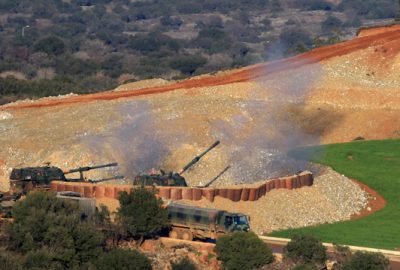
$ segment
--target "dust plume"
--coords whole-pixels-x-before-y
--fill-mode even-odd
[[[252,91],[251,96],[248,100],[240,104],[242,114],[233,116],[229,121],[218,120],[213,122],[213,136],[222,140],[223,144],[227,145],[232,167],[231,176],[237,182],[252,182],[269,178],[292,174],[304,169],[316,170],[307,160],[308,157],[301,157],[305,160],[296,160],[287,155],[288,151],[301,146],[318,144],[320,134],[306,132],[300,124],[293,121],[293,117],[291,107],[302,108],[313,85],[321,74],[322,69],[319,64],[309,64],[297,70],[280,72],[261,81],[257,81],[258,87]]]
[[[149,103],[140,100],[131,102],[117,107],[119,116],[120,126],[116,128],[111,128],[107,133],[94,136],[85,141],[96,154],[105,156],[109,159],[117,161],[119,164],[120,171],[126,178],[131,179],[138,174],[153,167],[157,168],[162,163],[163,159],[169,152],[164,139],[159,136],[156,131],[155,121],[151,106]]]

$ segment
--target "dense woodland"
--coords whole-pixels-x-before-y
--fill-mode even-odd
[[[121,83],[150,78],[181,79],[190,76],[243,66],[267,60],[280,58],[303,52],[322,45],[334,43],[352,36],[360,26],[393,21],[398,15],[398,0],[344,0],[340,1],[316,0],[170,0],[34,0],[1,0],[0,5],[0,104],[27,97],[34,98],[51,95],[94,92],[110,89]]]

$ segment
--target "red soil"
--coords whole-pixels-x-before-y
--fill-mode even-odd
[[[64,98],[60,99],[46,99],[32,103],[23,103],[3,106],[3,108],[10,109],[15,109],[41,107],[45,107],[93,101],[98,100],[110,100],[129,97],[154,94],[176,90],[221,85],[258,79],[283,70],[297,68],[307,64],[315,63],[370,47],[371,46],[380,45],[390,43],[400,43],[400,25],[392,25],[394,26],[381,27],[376,30],[369,29],[361,31],[360,36],[352,40],[329,46],[321,47],[297,56],[279,61],[265,63],[248,67],[240,70],[217,76],[210,76],[186,80],[170,85],[117,92],[105,92]],[[367,31],[368,35],[362,36]]]
[[[372,214],[382,209],[383,209],[386,204],[385,200],[379,193],[368,186],[354,179],[351,180],[361,187],[361,189],[362,189],[369,194],[369,198],[367,206],[358,214],[352,216],[351,219],[359,219]]]

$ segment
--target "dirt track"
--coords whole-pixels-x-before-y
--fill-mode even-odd
[[[256,65],[226,74],[219,76],[207,76],[183,81],[173,84],[165,86],[145,88],[137,90],[131,91],[112,92],[100,93],[77,96],[54,100],[45,100],[33,103],[3,106],[6,109],[11,109],[30,108],[52,106],[85,102],[96,100],[108,100],[160,93],[181,89],[187,89],[223,85],[259,79],[281,71],[297,68],[309,64],[324,61],[336,57],[344,55],[373,46],[390,43],[393,45],[390,51],[397,54],[400,48],[400,25],[396,25],[386,28],[382,27],[377,30],[365,29],[366,35],[364,35],[364,31],[359,32],[359,37],[349,41],[329,46],[318,48],[306,53],[285,60]]]

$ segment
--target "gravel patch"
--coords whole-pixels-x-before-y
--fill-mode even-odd
[[[198,201],[179,201],[183,203],[204,207],[223,209],[232,212],[240,212],[249,215],[252,230],[260,234],[282,229],[295,228],[335,222],[349,219],[354,214],[358,213],[366,206],[368,195],[356,184],[346,177],[338,173],[331,169],[327,169],[314,179],[314,186],[291,190],[280,189],[271,191],[257,201],[253,202],[233,202],[224,198],[216,197],[215,201],[211,203],[205,199]]]

